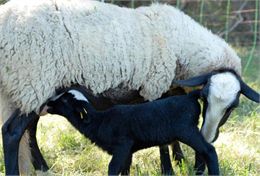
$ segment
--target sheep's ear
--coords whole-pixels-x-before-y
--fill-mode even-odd
[[[190,86],[190,87],[202,85],[206,84],[208,80],[212,75],[212,73],[207,73],[209,74],[206,74],[198,76],[185,80],[175,80],[171,83],[176,84],[182,86]]]
[[[249,99],[255,102],[260,103],[260,97],[259,93],[258,93],[254,90],[251,88],[245,83],[241,80],[240,79],[241,93],[247,97]]]

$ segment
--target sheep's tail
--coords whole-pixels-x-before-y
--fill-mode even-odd
[[[32,169],[31,162],[32,161],[31,158],[32,158],[31,155],[29,141],[29,135],[28,131],[25,131],[25,132],[21,139],[19,147],[19,169],[20,175],[30,175],[31,167]]]

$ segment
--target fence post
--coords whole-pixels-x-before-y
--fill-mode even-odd
[[[253,45],[251,50],[250,53],[248,60],[244,68],[243,74],[244,72],[245,74],[253,58],[253,55],[257,44],[257,40],[258,26],[258,17],[259,13],[258,15],[259,11],[258,12],[259,8],[259,0],[256,0],[255,3],[256,8],[255,9],[255,13],[254,28],[254,32]]]
[[[135,0],[131,0],[131,8],[135,8]]]
[[[200,24],[202,24],[203,18],[204,2],[204,0],[201,0],[200,7],[200,19],[199,20]]]
[[[180,8],[180,0],[177,0],[176,4],[177,8]]]
[[[229,21],[230,6],[230,0],[228,0],[227,3],[226,13],[226,17],[225,32],[225,40],[228,41],[228,35]]]

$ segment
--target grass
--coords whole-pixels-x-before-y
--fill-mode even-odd
[[[57,175],[106,175],[109,161],[111,157],[92,144],[74,129],[64,118],[50,115],[41,118],[38,128],[37,138],[38,138],[40,147],[50,167],[50,173]],[[219,137],[215,144],[219,159],[221,175],[259,175],[260,171],[260,106],[252,102],[241,96],[241,104],[233,113],[225,125],[221,128],[221,132]],[[160,170],[159,149],[155,147],[138,152],[134,155],[133,162],[131,169],[131,175],[160,175]],[[244,80],[252,87],[256,90],[260,91],[259,62],[260,50],[255,52],[255,57],[250,66],[250,68],[244,75]],[[193,167],[194,157],[194,153],[189,147],[182,145],[186,158],[182,165],[178,166],[172,161],[176,175],[194,175]],[[244,65],[247,61],[248,48],[238,48],[237,51],[242,59]],[[0,172],[4,174],[4,168],[2,146],[0,146]]]

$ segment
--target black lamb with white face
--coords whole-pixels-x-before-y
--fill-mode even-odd
[[[132,154],[138,150],[154,146],[159,146],[169,144],[174,140],[178,140],[192,147],[200,157],[206,162],[208,169],[209,175],[218,175],[219,171],[217,155],[213,146],[206,142],[200,132],[197,126],[199,117],[201,110],[198,100],[201,91],[197,90],[192,92],[187,95],[171,97],[141,104],[133,105],[117,105],[104,111],[96,111],[89,101],[83,89],[71,88],[49,101],[47,105],[49,113],[63,115],[77,129],[98,146],[113,156],[110,162],[108,171],[108,175],[128,174],[132,159]]]

